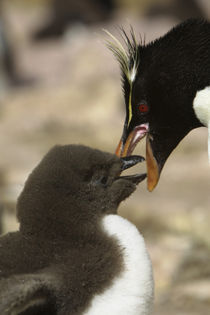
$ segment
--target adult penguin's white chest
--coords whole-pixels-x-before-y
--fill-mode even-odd
[[[123,254],[124,264],[124,269],[118,277],[114,279],[109,288],[101,294],[94,297],[88,310],[82,314],[87,315],[147,315],[151,313],[153,302],[153,294],[154,288],[152,268],[151,262],[143,238],[135,226],[125,219],[117,215],[108,215],[103,218],[102,224],[105,230],[108,235],[116,238],[116,240],[121,248]]]
[[[196,116],[200,121],[202,124],[208,128],[208,149],[209,163],[210,161],[210,86],[202,90],[197,92],[196,96],[193,102],[193,108]]]

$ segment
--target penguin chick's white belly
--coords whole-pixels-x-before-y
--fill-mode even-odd
[[[209,164],[210,162],[210,86],[202,90],[197,92],[196,96],[193,102],[193,108],[195,112],[196,116],[200,121],[202,124],[208,128],[208,150]]]
[[[121,247],[124,259],[124,269],[117,278],[113,279],[111,286],[102,294],[94,296],[91,302],[90,308],[83,314],[85,315],[146,315],[151,314],[152,306],[153,306],[154,286],[152,268],[151,262],[143,238],[135,226],[125,219],[117,215],[108,215],[103,218],[102,223],[106,232],[110,236],[115,237],[120,247]]]

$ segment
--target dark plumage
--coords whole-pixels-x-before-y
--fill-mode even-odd
[[[103,229],[101,221],[104,216],[110,214],[116,214],[119,203],[126,198],[136,189],[136,185],[145,178],[144,174],[123,177],[119,177],[122,170],[142,161],[142,157],[133,157],[121,159],[113,155],[83,146],[73,145],[55,146],[43,159],[30,175],[18,200],[17,207],[17,216],[20,223],[20,230],[0,237],[0,315],[7,315],[52,314],[67,315],[82,314],[89,305],[93,296],[104,291],[123,270],[122,250],[114,238],[107,235]]]
[[[112,44],[111,48],[117,56],[120,62],[123,74],[123,83],[126,107],[126,116],[123,134],[116,153],[120,156],[125,156],[131,154],[139,140],[147,134],[147,157],[148,179],[148,189],[153,190],[157,183],[162,169],[169,155],[182,139],[193,129],[202,126],[208,127],[210,119],[209,111],[210,105],[210,91],[208,88],[210,85],[210,23],[200,19],[189,19],[171,30],[164,36],[146,45],[137,45],[133,32],[131,40],[124,34],[127,45],[128,51],[124,57],[120,47]],[[128,71],[122,63],[123,59],[127,65]],[[207,88],[204,93],[196,93],[203,91]],[[205,106],[205,111],[200,107]]]

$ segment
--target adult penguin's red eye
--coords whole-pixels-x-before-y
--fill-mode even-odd
[[[149,108],[147,104],[145,103],[141,103],[138,105],[138,109],[140,113],[147,113],[149,110]]]

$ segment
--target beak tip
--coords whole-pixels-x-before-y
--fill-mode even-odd
[[[157,182],[154,186],[154,184],[152,185],[149,183],[147,183],[147,188],[149,192],[152,192],[156,186],[157,184]]]
[[[145,161],[144,157],[135,155],[131,156],[123,157],[120,158],[122,163],[121,170],[123,171],[129,168],[134,166],[135,165],[144,161]]]

